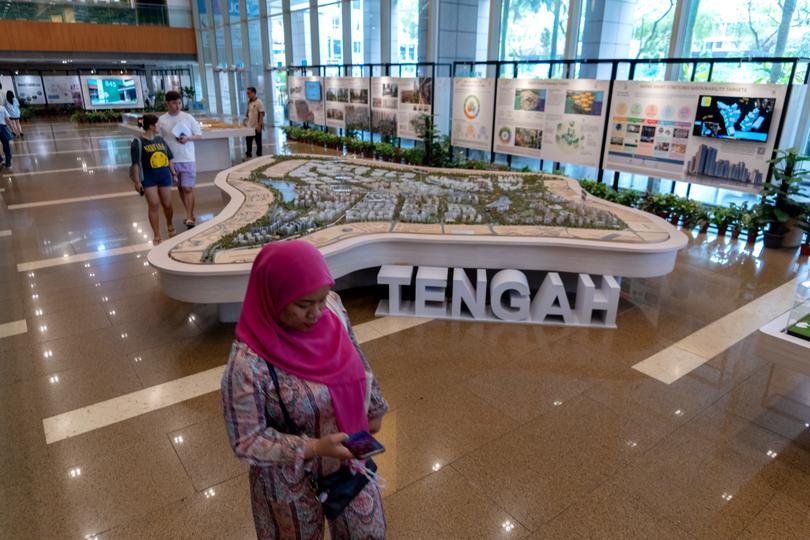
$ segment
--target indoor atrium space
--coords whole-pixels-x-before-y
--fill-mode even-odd
[[[808,540],[810,530],[810,0],[0,0],[0,539],[557,540]]]

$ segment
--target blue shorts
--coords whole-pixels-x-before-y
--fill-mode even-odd
[[[155,187],[172,187],[172,179],[170,170],[166,167],[165,170],[155,171],[145,171],[144,177],[142,181],[142,185],[144,188]]]

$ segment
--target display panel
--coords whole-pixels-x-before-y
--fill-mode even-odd
[[[139,77],[135,75],[109,76],[82,76],[82,90],[86,107],[90,109],[129,108],[143,108],[143,96]]]
[[[325,92],[326,126],[353,130],[368,131],[371,127],[369,87],[369,78],[337,77],[329,77],[324,79]]]
[[[292,76],[287,79],[288,99],[288,113],[290,121],[303,122],[309,122],[321,125],[325,125],[324,111],[324,105],[322,100],[323,92],[322,94],[323,80],[319,77],[296,77]]]
[[[478,78],[456,77],[453,82],[452,133],[451,137],[453,145],[490,152],[493,134],[491,129],[494,99],[495,80],[490,78]]]
[[[75,76],[43,76],[46,96],[49,104],[72,104],[78,106],[82,105],[81,85],[79,77]]]
[[[730,97],[724,96],[700,95],[694,123],[693,135],[723,139],[764,142],[768,141],[768,134],[775,105],[775,99],[771,98]]]
[[[595,167],[598,163],[604,128],[604,104],[609,88],[609,81],[588,80],[499,79],[495,133],[495,151],[503,153]]]
[[[42,78],[38,75],[20,75],[14,77],[17,90],[17,96],[20,100],[34,105],[46,105],[45,94],[42,83]]]
[[[717,83],[685,83],[661,81],[616,81],[614,85],[603,168],[674,179],[737,190],[757,192],[765,180],[786,89],[784,85]]]
[[[389,136],[398,136],[404,138],[417,139],[419,124],[424,115],[431,115],[431,105],[433,97],[433,82],[431,78],[409,78],[373,77],[371,83],[372,131]]]

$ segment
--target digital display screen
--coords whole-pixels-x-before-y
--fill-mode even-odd
[[[723,139],[762,142],[767,141],[776,100],[772,98],[762,98],[700,95],[693,128],[693,135],[698,136]]]
[[[98,78],[87,80],[90,102],[94,106],[138,106],[138,101],[136,82],[134,79],[115,79]]]
[[[308,101],[321,101],[321,83],[318,81],[305,81],[304,85],[305,91],[305,99]]]

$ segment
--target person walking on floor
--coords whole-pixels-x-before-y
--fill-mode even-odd
[[[377,468],[372,461],[357,460],[342,443],[350,432],[379,432],[383,417],[389,407],[353,333],[347,315],[338,295],[330,290],[334,283],[324,258],[315,246],[303,240],[271,242],[260,251],[253,264],[236,333],[221,384],[222,403],[229,442],[236,456],[250,465],[249,482],[256,535],[260,540],[296,538],[312,540],[324,538],[324,516],[327,515],[332,540],[380,540],[385,538],[386,525],[379,486],[372,472]],[[331,491],[320,499],[313,482],[323,486],[326,479],[337,476],[347,483],[332,484],[340,500],[333,500]]]
[[[256,143],[256,156],[262,156],[262,133],[264,125],[265,108],[263,102],[257,96],[255,87],[247,87],[248,105],[245,121],[247,127],[254,129],[255,135],[246,136],[246,159],[252,158],[252,146],[254,139]]]
[[[20,120],[21,116],[20,105],[19,101],[11,90],[8,90],[6,94],[6,100],[5,107],[9,116],[9,121],[8,123],[9,127],[16,136],[23,137]]]
[[[5,107],[0,107],[0,142],[2,145],[4,156],[4,161],[3,166],[7,169],[12,169],[12,154],[10,142],[16,137],[8,125],[10,118],[8,111]]]
[[[202,139],[202,131],[199,122],[191,115],[182,110],[182,99],[180,94],[173,90],[166,93],[167,112],[160,116],[158,126],[161,137],[167,142],[173,156],[171,161],[178,176],[178,192],[185,209],[186,216],[184,222],[188,229],[196,225],[194,187],[196,183],[196,158],[194,141]]]
[[[171,194],[172,182],[177,180],[177,174],[171,162],[173,155],[166,141],[157,134],[158,117],[153,114],[145,114],[142,118],[143,135],[134,139],[131,144],[131,158],[130,177],[134,185],[135,190],[146,197],[148,204],[148,218],[154,235],[153,244],[158,245],[162,240],[160,229],[159,212],[161,205],[166,219],[169,237],[174,236],[175,232],[172,221],[173,213]]]

